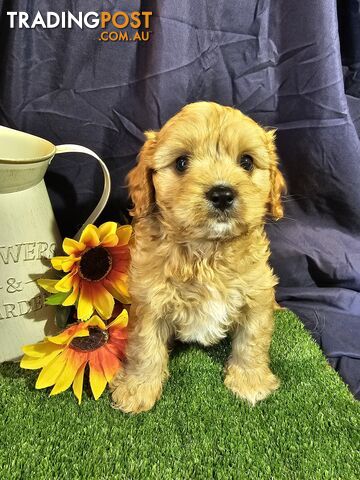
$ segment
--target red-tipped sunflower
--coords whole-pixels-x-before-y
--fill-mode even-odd
[[[53,386],[50,395],[55,395],[67,390],[72,384],[74,393],[80,404],[82,398],[83,382],[85,367],[89,365],[90,386],[96,400],[100,397],[105,388],[121,365],[121,361],[124,357],[127,334],[126,328],[128,319],[127,311],[123,310],[117,318],[107,326],[98,316],[93,316],[90,320],[73,325],[69,327],[56,336],[45,337],[44,341],[32,345],[24,346],[23,350],[25,354],[21,361],[20,366],[25,369],[37,369],[42,368],[36,383],[36,388],[40,389]]]
[[[51,259],[53,267],[57,270],[61,270],[68,274],[60,280],[38,279],[39,285],[52,293],[60,293],[64,294],[63,306],[69,306],[77,304],[77,317],[81,320],[87,320],[95,311],[104,319],[110,319],[114,306],[114,298],[125,304],[130,303],[127,285],[127,275],[130,259],[130,254],[128,245],[132,232],[132,227],[129,225],[117,227],[116,222],[107,222],[98,227],[89,224],[84,230],[79,241],[65,237],[63,244],[63,249],[67,256],[58,256]]]

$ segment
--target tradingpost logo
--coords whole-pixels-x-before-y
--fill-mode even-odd
[[[69,11],[55,12],[51,11],[44,13],[38,11],[32,15],[24,11],[11,11],[7,13],[10,28],[29,29],[41,28],[46,29],[52,29],[56,28],[67,29],[77,28],[84,29],[98,29],[98,40],[105,42],[124,42],[135,41],[148,42],[152,33],[150,30],[150,19],[152,15],[152,11],[136,11],[128,12],[122,11],[110,12],[106,11],[96,12],[92,11],[88,12],[78,12],[75,14]]]

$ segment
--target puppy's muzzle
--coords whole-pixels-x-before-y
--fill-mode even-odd
[[[215,186],[210,189],[206,194],[206,198],[210,201],[215,208],[223,212],[231,207],[234,201],[235,197],[235,193],[233,189],[227,186]]]

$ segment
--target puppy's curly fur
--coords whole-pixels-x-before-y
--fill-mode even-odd
[[[114,408],[133,413],[149,410],[160,397],[163,383],[168,376],[168,343],[172,336],[186,342],[198,342],[204,345],[212,345],[232,332],[232,352],[225,370],[225,385],[239,397],[253,404],[266,397],[279,386],[279,382],[269,367],[269,348],[273,328],[274,290],[277,280],[268,264],[269,243],[264,230],[264,218],[268,212],[276,219],[282,218],[281,194],[286,184],[279,170],[274,140],[274,131],[265,131],[255,122],[235,109],[208,102],[199,102],[188,105],[166,123],[159,132],[147,132],[147,140],[140,153],[138,164],[129,174],[130,193],[134,206],[133,211],[135,236],[131,248],[132,260],[129,277],[130,291],[133,302],[130,313],[127,361],[111,383]],[[228,208],[220,209],[209,199],[208,191],[217,186],[230,189],[235,197]],[[245,154],[254,163],[245,169],[242,163]],[[182,172],[177,171],[176,160],[182,158]]]

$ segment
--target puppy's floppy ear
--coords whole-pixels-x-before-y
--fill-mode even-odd
[[[281,199],[282,194],[286,192],[286,185],[285,180],[283,176],[278,167],[278,158],[275,143],[275,136],[276,130],[273,129],[266,132],[266,139],[267,147],[270,159],[270,178],[271,186],[269,198],[269,213],[277,220],[283,217],[284,214]]]
[[[155,201],[155,192],[152,180],[152,170],[151,166],[152,162],[152,158],[156,148],[156,140],[157,136],[156,132],[149,131],[144,133],[147,139],[138,156],[138,163],[128,174],[127,179],[129,187],[129,191],[133,206],[130,214],[135,217],[143,216],[149,213],[151,210]]]

